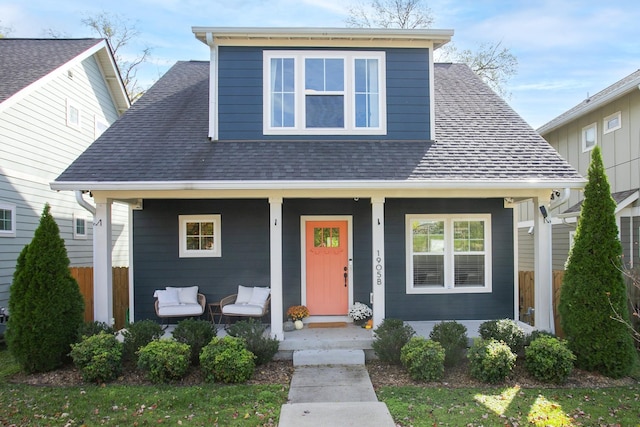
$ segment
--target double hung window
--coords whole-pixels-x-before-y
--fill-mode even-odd
[[[407,262],[407,293],[491,292],[490,243],[490,215],[471,214],[462,216],[444,215],[410,215],[406,216]]]
[[[386,134],[385,88],[384,71],[385,57],[384,52],[282,51],[264,51],[264,134]]]
[[[0,237],[16,237],[16,206],[12,204],[0,203]]]

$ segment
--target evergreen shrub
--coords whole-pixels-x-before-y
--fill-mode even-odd
[[[18,258],[9,297],[9,309],[10,315],[5,336],[9,350],[24,372],[43,372],[53,370],[68,361],[72,343],[77,342],[77,334],[84,317],[84,301],[76,281],[70,273],[67,252],[57,224],[50,212],[50,206],[46,204],[31,242],[23,248]]]
[[[173,332],[173,338],[178,342],[189,345],[191,350],[191,363],[195,366],[199,365],[199,356],[203,347],[210,342],[212,338],[216,336],[217,331],[214,325],[210,322],[206,320],[196,319],[191,318],[179,321]]]
[[[116,332],[114,328],[106,323],[104,322],[94,321],[92,322],[83,322],[80,326],[78,330],[78,337],[79,341],[86,337],[96,335],[102,332],[109,334],[115,335]]]
[[[166,339],[162,339],[149,342],[138,351],[138,360],[137,364],[138,368],[146,372],[147,377],[154,383],[164,383],[183,378],[186,374],[190,365],[191,352],[190,345]]]
[[[147,319],[147,320],[138,321],[130,324],[122,333],[124,341],[124,356],[126,360],[137,362],[138,355],[137,353],[139,349],[145,346],[152,341],[161,339],[163,333],[163,329],[159,324],[151,320]]]
[[[401,362],[409,374],[412,379],[420,381],[438,381],[442,379],[444,372],[445,350],[439,342],[426,339],[422,337],[412,337],[407,344],[402,347],[401,352]]]
[[[399,319],[387,318],[374,330],[374,340],[372,344],[372,348],[380,360],[387,363],[401,365],[400,355],[402,347],[415,335],[415,331],[409,324],[405,325],[403,321]]]
[[[454,321],[449,321],[435,324],[429,336],[430,339],[439,342],[445,351],[445,355],[444,366],[451,367],[457,365],[461,360],[468,345],[467,328],[463,325]]]
[[[545,336],[540,336],[531,342],[525,351],[525,366],[528,372],[535,378],[541,381],[560,384],[566,382],[574,367],[575,356],[568,347],[566,342],[553,337]]]
[[[231,336],[244,339],[247,349],[255,355],[255,361],[256,365],[262,365],[270,362],[278,351],[279,347],[279,340],[266,336],[266,325],[255,319],[251,318],[248,320],[239,321],[230,326],[227,332]]]
[[[86,336],[78,343],[71,345],[71,351],[70,355],[73,360],[74,365],[79,369],[85,382],[93,382],[102,383],[110,381],[117,377],[121,370],[123,347],[122,343],[118,341],[115,335],[103,331],[97,334]]]
[[[492,339],[478,339],[468,351],[467,356],[469,361],[470,373],[473,377],[481,381],[489,383],[497,383],[505,380],[511,373],[514,367],[517,356],[513,353],[508,345],[503,342]]]
[[[513,352],[517,354],[524,349],[525,335],[523,330],[513,319],[501,319],[499,320],[493,320],[482,323],[479,328],[479,332],[482,339],[487,340],[492,339],[503,342],[508,345]]]
[[[206,381],[214,381],[228,383],[237,383],[246,382],[253,374],[255,368],[254,355],[245,346],[244,339],[228,336],[221,338],[213,338],[211,342],[204,347],[200,355],[200,361],[201,369]]]

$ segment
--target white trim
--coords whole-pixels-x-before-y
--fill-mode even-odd
[[[203,214],[199,215],[178,215],[179,229],[179,257],[182,258],[205,257],[221,257],[222,253],[221,246],[222,246],[221,235],[221,214]],[[213,222],[214,229],[213,232],[213,246],[211,249],[187,250],[186,235],[186,226],[187,222]]]
[[[406,294],[449,294],[472,293],[492,293],[492,275],[491,214],[405,214],[405,237],[406,251],[405,255],[406,275]],[[414,287],[413,278],[413,243],[411,222],[417,219],[431,219],[444,221],[444,250],[442,254],[444,259],[443,287]],[[484,222],[484,267],[485,271],[484,286],[462,287],[455,287],[454,272],[453,229],[453,222],[470,220],[480,220]]]
[[[348,253],[347,255],[349,268],[348,283],[348,308],[353,305],[353,278],[354,274],[353,265],[353,238],[352,215],[300,215],[301,244],[301,304],[306,306],[306,230],[306,223],[310,221],[347,221],[348,245]]]
[[[615,113],[608,116],[603,119],[603,134],[607,134],[615,131],[621,128],[622,124],[621,111],[619,111]],[[609,126],[609,122],[614,119],[617,119],[617,125],[611,127],[607,127]]]
[[[384,51],[296,50],[264,50],[263,55],[263,134],[268,135],[386,135],[387,126],[386,105],[386,55]],[[343,95],[344,117],[344,127],[336,128],[306,127],[306,97],[313,93],[305,89],[305,60],[310,58],[323,59],[342,59],[344,64],[343,90],[335,92],[318,92],[318,94],[335,95]],[[271,127],[272,104],[271,90],[271,59],[294,59],[294,127]],[[355,76],[355,62],[359,59],[373,59],[378,61],[378,111],[379,127],[356,127]]]
[[[0,202],[0,209],[12,212],[11,213],[11,230],[0,230],[0,238],[12,238],[16,237],[16,233],[17,221],[16,219],[17,215],[17,207],[15,204]]]
[[[218,86],[219,82],[218,77],[218,60],[219,50],[217,45],[211,45],[210,54],[210,76],[209,99],[209,130],[208,135],[211,140],[218,140],[219,135],[218,130]]]
[[[385,218],[384,211],[385,197],[373,197],[371,201],[372,229],[372,263],[371,267],[372,275],[372,297],[373,319],[373,324],[374,328],[380,325],[386,317],[386,305],[385,296],[386,290],[386,267],[385,244],[384,233],[385,235]]]
[[[282,254],[283,242],[282,204],[284,200],[280,197],[269,197],[270,221],[270,277],[271,299],[271,337],[281,341],[284,339],[283,320],[283,258]]]
[[[83,214],[79,214],[74,212],[72,220],[73,236],[74,240],[86,240],[88,235],[88,226],[89,224],[87,216]],[[78,221],[84,221],[84,233],[78,233]]]
[[[519,320],[520,316],[519,309],[519,242],[519,226],[518,221],[520,209],[526,205],[522,204],[516,204],[512,211],[513,231],[513,254],[514,276],[513,280],[514,286],[514,315],[513,319]]]
[[[436,140],[436,122],[435,103],[436,105],[435,96],[435,90],[434,61],[434,48],[428,49],[429,83],[429,97],[430,119],[430,135],[427,136],[427,138],[432,140]]]
[[[597,145],[598,141],[598,134],[597,121],[582,128],[581,132],[582,152],[587,152],[592,150]],[[593,145],[587,147],[587,132],[593,127],[594,137]]]

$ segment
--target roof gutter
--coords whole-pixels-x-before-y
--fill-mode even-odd
[[[83,198],[83,194],[84,192],[80,190],[76,190],[75,193],[76,200],[79,205],[88,211],[93,215],[95,216],[96,212],[96,210],[94,206],[90,204]]]

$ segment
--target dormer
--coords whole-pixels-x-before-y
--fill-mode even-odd
[[[214,140],[299,139],[343,139],[347,140],[370,139],[419,140],[434,139],[433,66],[433,51],[451,40],[453,30],[430,30],[305,28],[223,28],[193,27],[195,36],[210,47],[209,139]]]

